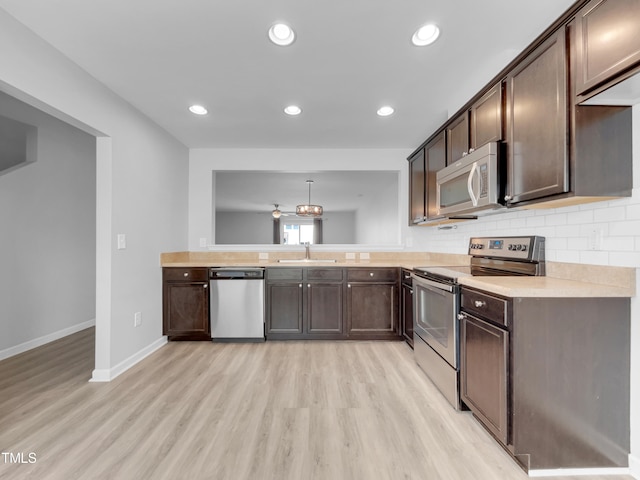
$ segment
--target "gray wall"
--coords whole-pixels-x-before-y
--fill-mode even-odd
[[[95,318],[96,253],[96,145],[95,138],[0,92],[0,110],[3,115],[37,127],[37,161],[0,176],[0,273],[0,358],[11,352],[8,349],[79,326]]]

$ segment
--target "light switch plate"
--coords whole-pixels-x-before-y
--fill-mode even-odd
[[[126,235],[124,234],[118,234],[117,237],[117,249],[119,250],[126,249]]]
[[[201,237],[199,240],[199,246],[202,247],[206,247],[207,245],[207,241],[206,237]]]

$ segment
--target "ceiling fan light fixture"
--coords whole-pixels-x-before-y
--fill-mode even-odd
[[[426,46],[431,44],[435,42],[439,36],[440,32],[439,27],[434,24],[425,24],[418,29],[412,36],[412,43],[416,46]]]
[[[280,218],[282,215],[282,214],[281,210],[278,209],[279,205],[278,204],[274,204],[275,209],[272,212],[272,217],[276,219]]]
[[[294,42],[295,38],[295,33],[293,29],[288,25],[284,23],[276,23],[269,28],[268,35],[272,43],[279,46],[286,46],[290,45]]]
[[[322,216],[323,212],[323,206],[311,204],[311,185],[313,182],[313,180],[305,180],[309,187],[309,195],[307,204],[301,204],[296,206],[296,216],[313,217],[318,217]]]

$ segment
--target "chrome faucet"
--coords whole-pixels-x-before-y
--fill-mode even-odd
[[[303,244],[305,247],[305,260],[310,260],[310,242],[304,242]]]

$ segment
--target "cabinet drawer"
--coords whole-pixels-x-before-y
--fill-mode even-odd
[[[316,281],[320,280],[331,281],[343,281],[343,268],[328,267],[330,268],[309,268],[307,271],[307,279],[310,281]]]
[[[286,280],[301,281],[303,277],[303,268],[266,268],[266,278],[269,280]]]
[[[209,281],[208,268],[191,268],[171,267],[169,268],[163,268],[163,280],[166,281]]]
[[[366,281],[369,282],[385,282],[398,281],[398,269],[394,268],[349,268],[347,272],[347,281],[362,282]]]
[[[467,312],[472,313],[482,318],[487,319],[502,325],[507,326],[508,310],[508,301],[504,299],[499,298],[480,292],[466,289],[462,289],[461,296],[461,309]]]

